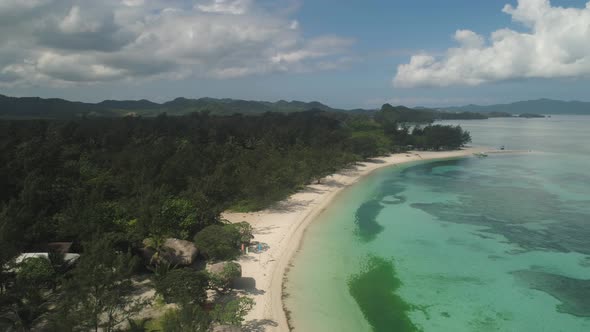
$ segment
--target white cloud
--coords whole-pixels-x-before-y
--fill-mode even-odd
[[[92,32],[96,32],[100,26],[100,22],[92,21],[88,21],[83,19],[80,14],[80,6],[73,6],[70,10],[68,14],[62,21],[59,25],[60,30],[65,33],[75,33]]]
[[[0,0],[0,13],[11,14],[20,13],[40,7],[51,2],[53,0]]]
[[[294,63],[298,63],[305,59],[314,58],[318,58],[341,52],[352,45],[355,42],[351,39],[346,39],[334,36],[325,36],[310,40],[302,47],[296,50],[276,53],[272,58],[272,62],[285,64]]]
[[[565,8],[552,6],[549,0],[518,0],[518,6],[505,5],[503,11],[511,16],[513,21],[524,25],[526,32],[520,32],[509,29],[501,29],[493,32],[488,39],[469,30],[460,30],[455,33],[455,40],[459,43],[458,47],[448,49],[445,55],[441,57],[425,54],[412,55],[409,63],[398,66],[393,82],[398,87],[470,85],[478,85],[483,83],[515,79],[538,78],[583,77],[590,75],[590,2],[583,8]]]
[[[279,71],[301,71],[303,67],[318,70],[326,67],[317,65],[345,55],[353,41],[337,36],[321,36],[310,39],[304,38],[297,21],[291,17],[292,13],[278,12],[253,0],[210,0],[194,1],[190,4],[183,0],[110,0],[96,1],[70,0],[0,0],[0,86],[29,85],[62,85],[138,79],[201,77],[228,78]]]
[[[250,0],[214,0],[206,4],[199,4],[195,7],[204,12],[219,13],[232,14],[237,15],[241,15],[247,12],[253,2]]]
[[[485,45],[485,41],[483,37],[469,30],[458,30],[455,35],[455,39],[463,48],[468,49],[474,49],[481,48]]]

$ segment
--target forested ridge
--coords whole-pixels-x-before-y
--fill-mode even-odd
[[[231,115],[238,113],[249,115],[257,115],[270,112],[285,113],[308,111],[312,109],[331,112],[372,115],[380,111],[377,109],[364,109],[346,110],[331,107],[316,101],[308,102],[282,100],[275,102],[232,99],[201,98],[197,99],[179,98],[162,103],[157,103],[147,100],[107,100],[97,103],[90,103],[71,101],[57,98],[21,97],[8,97],[0,94],[0,119],[66,119],[89,117],[112,117],[137,116],[152,117],[162,113],[179,116],[199,112],[207,112],[213,115]],[[398,112],[409,114],[413,119],[421,118],[430,121],[440,120],[473,119],[486,119],[494,117],[512,117],[510,113],[500,112],[489,112],[461,111],[461,109],[445,111],[422,108],[410,108],[402,106],[395,106]]]
[[[66,119],[84,117],[120,117],[129,115],[154,116],[166,112],[171,115],[185,115],[196,112],[206,111],[216,115],[230,115],[235,113],[252,114],[262,114],[268,112],[281,112],[285,113],[305,111],[312,109],[318,109],[324,111],[342,111],[317,102],[286,101],[282,100],[275,102],[242,100],[225,98],[224,99],[210,98],[189,99],[180,97],[163,103],[157,103],[147,100],[106,100],[96,103],[79,102],[56,98],[22,97],[12,97],[0,95],[0,117],[12,119]]]
[[[180,303],[179,309],[166,315],[159,328],[165,331],[204,331],[212,322],[239,324],[249,304],[246,300],[204,311],[207,298],[203,296],[206,289],[225,290],[228,285],[223,276],[235,275],[230,267],[218,276],[195,270],[174,268],[164,257],[163,244],[165,239],[177,239],[196,243],[202,260],[225,261],[238,257],[240,244],[249,242],[251,231],[248,225],[228,225],[219,217],[223,210],[251,211],[265,208],[312,182],[365,159],[412,148],[434,150],[459,148],[470,141],[470,135],[459,127],[432,125],[429,118],[386,105],[376,114],[350,114],[317,110],[291,113],[266,113],[256,116],[240,115],[218,116],[203,112],[178,117],[162,114],[156,117],[83,118],[68,120],[40,120],[0,121],[0,283],[0,325],[52,331],[118,330],[125,326],[134,327],[135,321],[123,322],[146,304],[131,299],[133,276],[147,273],[161,299],[168,303]],[[75,266],[66,268],[62,258],[52,255],[48,259],[30,259],[15,267],[13,260],[19,253],[38,251],[40,246],[50,242],[73,242],[81,256]],[[139,260],[143,249],[150,247],[153,251],[148,262]],[[89,293],[96,302],[88,302]]]

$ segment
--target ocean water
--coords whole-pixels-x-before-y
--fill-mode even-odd
[[[471,132],[474,145],[495,146],[505,145],[509,149],[533,150],[527,153],[495,155],[482,159],[468,158],[416,163],[382,169],[342,192],[333,203],[308,229],[285,284],[285,303],[294,331],[454,331],[590,331],[590,116],[555,116],[549,119],[498,119],[456,122]]]

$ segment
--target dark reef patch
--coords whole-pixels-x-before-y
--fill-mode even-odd
[[[590,247],[587,240],[590,236],[590,227],[586,227],[590,216],[579,211],[569,209],[553,195],[535,190],[525,190],[515,187],[495,191],[499,188],[480,188],[480,192],[467,195],[460,195],[459,202],[441,203],[414,203],[410,206],[428,213],[443,221],[464,224],[476,225],[485,227],[484,232],[502,235],[510,242],[518,245],[526,250],[546,250],[560,252],[578,252],[590,254]],[[537,229],[532,229],[525,224],[533,222],[538,224],[543,223],[543,228]]]
[[[386,199],[382,199],[381,203],[382,202],[384,204],[393,205],[397,205],[405,203],[407,201],[407,197],[406,197],[403,195],[396,195],[392,196],[393,199],[390,198]],[[389,196],[388,196],[386,197],[391,197]]]
[[[442,221],[463,224],[482,226],[481,234],[497,234],[523,249],[519,252],[534,250],[543,250],[559,252],[577,252],[590,254],[590,246],[587,239],[590,238],[590,206],[587,200],[577,200],[562,201],[559,195],[549,192],[542,184],[544,180],[537,171],[513,163],[494,165],[496,175],[490,173],[473,166],[482,161],[469,159],[461,159],[430,163],[406,169],[403,173],[403,177],[427,187],[435,193],[455,194],[457,201],[425,203],[415,202],[409,205],[432,215]],[[581,178],[575,174],[566,174],[560,181],[568,181],[575,184],[585,183],[586,178]],[[433,176],[441,174],[440,167],[444,167],[447,177]]]
[[[436,172],[436,168],[447,167],[459,167],[464,166],[474,161],[464,158],[458,159],[453,159],[437,161],[432,161],[427,163],[419,164],[415,166],[406,168],[401,172],[401,176],[405,177],[422,176],[426,175],[429,176]],[[452,172],[452,174],[456,176],[461,175],[461,173],[456,173],[462,169],[460,168],[455,168],[446,172]]]
[[[583,258],[579,261],[579,264],[581,267],[590,268],[590,257],[588,256],[587,256]]]
[[[396,180],[387,180],[381,184],[374,198],[362,204],[357,210],[355,214],[356,234],[362,241],[368,242],[374,240],[378,234],[384,230],[384,227],[379,224],[376,219],[385,206],[382,204],[394,205],[406,203],[407,198],[401,194],[405,189],[405,187],[398,184]]]
[[[388,180],[383,182],[380,186],[378,192],[377,197],[382,198],[386,197],[387,196],[393,196],[398,195],[405,191],[406,187],[399,184],[399,180],[397,180],[391,179],[393,180]]]
[[[408,313],[416,308],[410,304],[406,303],[396,292],[402,284],[396,274],[393,262],[374,256],[369,256],[364,267],[360,273],[350,277],[348,281],[349,292],[358,304],[363,314],[371,326],[374,332],[410,332],[421,331],[409,318]]]
[[[527,284],[529,288],[544,292],[558,299],[562,303],[556,307],[559,312],[565,313],[581,317],[590,317],[590,280],[577,279],[555,274],[532,270],[519,270],[511,273],[517,278]]]
[[[490,282],[476,277],[470,276],[454,275],[438,273],[434,274],[427,274],[417,277],[426,285],[432,285],[433,289],[434,291],[438,288],[445,289],[453,285],[459,284],[468,284],[480,286],[485,286]]]
[[[355,232],[358,237],[362,240],[366,242],[374,240],[378,234],[384,230],[384,227],[379,224],[376,219],[379,214],[384,207],[376,200],[371,200],[362,204],[357,210],[355,216],[355,220],[356,228]]]
[[[569,252],[573,251],[590,254],[590,247],[587,240],[590,236],[590,229],[587,225],[590,215],[583,210],[578,209],[570,202],[565,203],[556,195],[539,188],[526,188],[514,186],[505,186],[491,185],[475,180],[466,183],[432,180],[425,176],[423,182],[430,186],[434,192],[443,191],[455,193],[458,197],[457,202],[414,203],[410,206],[428,213],[443,221],[481,226],[485,228],[484,232],[502,235],[510,242],[518,245],[525,250],[545,250],[561,252]],[[531,228],[530,223],[543,226]]]
[[[575,173],[566,173],[553,176],[549,179],[557,185],[563,188],[565,188],[574,193],[583,194],[587,193],[587,186],[590,182],[590,176],[585,174]]]
[[[510,162],[505,164],[498,158],[484,161],[471,158],[436,161],[405,168],[395,177],[385,182],[377,196],[386,199],[381,201],[384,205],[394,203],[387,195],[400,195],[407,183],[414,183],[428,188],[431,192],[454,195],[456,199],[444,202],[416,202],[413,197],[410,206],[428,213],[442,221],[453,223],[481,226],[474,234],[488,239],[492,234],[503,236],[506,241],[520,247],[515,253],[537,250],[560,252],[578,252],[590,255],[590,245],[587,239],[590,238],[590,205],[587,198],[590,192],[585,188],[586,196],[580,200],[563,200],[558,194],[548,191],[544,184],[550,179],[543,177],[543,171]],[[584,185],[590,176],[579,177],[573,173],[557,177],[558,182],[563,181],[579,187]],[[499,164],[489,165],[490,161],[497,163],[499,159]],[[485,162],[487,167],[478,167]],[[384,189],[390,192],[383,193]]]

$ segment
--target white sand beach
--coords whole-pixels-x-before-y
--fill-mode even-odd
[[[311,185],[269,209],[252,213],[224,213],[223,217],[232,222],[247,221],[254,227],[254,240],[262,243],[262,251],[251,250],[249,254],[241,257],[239,262],[242,266],[243,278],[243,291],[254,299],[256,303],[246,320],[246,330],[261,331],[289,331],[286,316],[283,309],[282,296],[283,279],[292,258],[297,251],[306,228],[328,205],[337,194],[363,177],[380,168],[414,161],[440,159],[471,156],[478,152],[496,152],[486,148],[467,148],[459,151],[430,152],[414,152],[395,154],[368,162],[361,163],[354,167],[323,179],[320,184]]]

